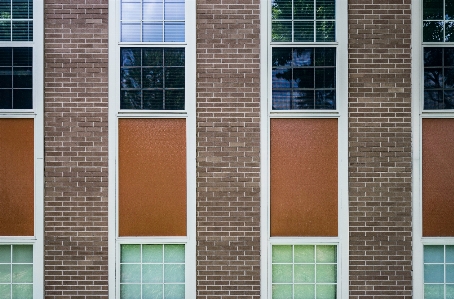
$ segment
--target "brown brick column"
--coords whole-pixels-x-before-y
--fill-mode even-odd
[[[45,288],[46,298],[94,298],[107,297],[107,117],[108,100],[107,91],[108,84],[107,69],[107,37],[108,27],[107,0],[89,1],[49,0],[45,2],[45,176]]]
[[[411,298],[412,291],[411,258],[412,251],[411,184],[411,84],[410,80],[411,60],[410,40],[411,36],[411,0],[397,1],[393,0],[373,1],[349,1],[349,149],[350,235],[350,298]]]
[[[259,25],[260,11],[259,0],[231,1],[212,1],[202,0],[197,2],[197,191],[197,286],[198,298],[260,298],[260,198],[259,187],[260,179],[259,158],[260,153],[259,126],[260,121],[259,66]]]

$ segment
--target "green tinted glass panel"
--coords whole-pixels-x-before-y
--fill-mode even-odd
[[[292,298],[293,292],[293,286],[290,284],[274,284],[272,287],[272,298],[275,299],[285,299]]]
[[[162,263],[163,261],[163,245],[143,245],[142,250],[142,259],[143,263]]]
[[[120,274],[121,272],[120,278],[120,282],[123,283],[140,283],[141,281],[141,265],[139,264],[121,264],[120,267]]]
[[[10,299],[11,297],[11,287],[8,283],[8,285],[0,284],[0,299]]]
[[[445,248],[445,255],[446,263],[454,263],[454,246],[450,245],[446,245]]]
[[[424,267],[424,282],[427,283],[443,283],[444,281],[444,265],[442,264],[425,264]]]
[[[272,267],[272,282],[275,283],[292,283],[293,281],[293,265],[281,264],[274,264]]]
[[[311,245],[295,245],[294,248],[295,263],[314,263],[315,261],[315,246]]]
[[[164,261],[167,263],[184,263],[185,261],[185,250],[184,245],[164,245]]]
[[[293,246],[287,245],[276,245],[272,247],[272,262],[275,263],[292,263],[293,261]]]
[[[184,264],[165,264],[164,267],[164,282],[167,283],[184,283],[185,279],[185,268]]]
[[[447,264],[446,267],[446,283],[454,283],[454,264]]]
[[[0,283],[11,283],[11,265],[9,264],[0,264]]]
[[[31,264],[13,264],[12,267],[12,283],[32,283],[33,281],[33,265]]]
[[[331,299],[336,298],[336,286],[334,285],[325,285],[321,284],[323,285],[317,285],[316,288],[316,299]]]
[[[298,284],[294,285],[294,294],[293,298],[296,299],[311,299],[315,298],[315,284]]]
[[[337,262],[336,257],[337,256],[336,249],[337,251],[336,246],[332,245],[319,245],[318,247],[317,245],[316,256],[316,262],[319,263],[335,263]]]
[[[13,245],[13,255],[12,259],[13,263],[33,263],[33,246],[31,245]]]
[[[131,245],[127,244],[129,245],[121,245],[121,255],[120,262],[123,263],[137,263],[141,262],[141,245]]]
[[[313,264],[295,264],[294,269],[294,282],[297,283],[315,283],[315,265]]]
[[[17,284],[19,285],[13,284],[12,287],[12,299],[32,299],[33,297],[33,285],[29,284]]]
[[[123,299],[142,299],[141,294],[141,285],[139,284],[121,284],[120,287],[120,298]]]
[[[163,290],[164,286],[161,284],[145,284],[142,286],[142,290],[143,298],[156,299],[162,299],[163,297]]]
[[[9,245],[0,245],[0,263],[10,263],[11,261],[11,246]]]
[[[446,287],[446,299],[454,299],[454,284],[447,284]]]
[[[161,264],[143,264],[142,269],[142,282],[145,283],[162,283],[164,282],[163,277],[163,265]]]
[[[319,283],[335,283],[337,279],[336,279],[337,274],[336,265],[330,264],[317,264],[316,267],[316,282]]]
[[[424,246],[424,263],[443,263],[444,261],[444,246],[442,245],[426,245],[428,246]]]
[[[165,284],[164,287],[164,293],[165,297],[163,298],[180,298],[184,299],[185,297],[185,288],[184,284]]]
[[[442,283],[441,285],[437,284],[424,284],[424,299],[437,299],[444,298],[444,286]]]

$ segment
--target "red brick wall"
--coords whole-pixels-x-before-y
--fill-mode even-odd
[[[197,5],[197,191],[197,288],[198,298],[260,298],[260,235],[259,150],[260,146],[259,133],[260,114],[259,73],[259,25],[260,11],[259,0],[232,0],[220,1],[198,0]]]
[[[411,13],[410,0],[372,0],[368,1],[349,1],[349,129],[350,239],[350,298],[411,298],[412,291],[411,260],[412,241],[411,214],[411,124],[410,39]]]
[[[46,0],[45,5],[45,175],[45,289],[46,298],[99,298],[107,295],[107,123],[107,37],[108,27],[107,0],[76,1],[64,0]]]

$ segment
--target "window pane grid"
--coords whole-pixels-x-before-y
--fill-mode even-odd
[[[120,298],[124,299],[131,298],[184,298],[185,290],[185,246],[182,244],[122,244],[120,250],[121,254],[120,263]]]
[[[337,245],[272,245],[272,298],[335,298],[337,290]]]
[[[424,299],[441,298],[454,298],[454,245],[424,245]]]
[[[0,245],[0,290],[1,298],[18,298],[29,299],[33,298],[33,245]]]
[[[423,0],[423,42],[454,42],[454,5],[453,1],[449,0]]]
[[[185,42],[185,5],[184,0],[123,0],[121,3],[121,35],[120,40],[123,42]]]
[[[8,0],[0,2],[0,41],[33,41],[33,0]]]
[[[287,0],[272,0],[271,5],[271,15],[272,23],[271,38],[272,42],[335,42],[335,0],[295,0],[291,1]]]

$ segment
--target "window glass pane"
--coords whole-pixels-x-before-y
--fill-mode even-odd
[[[0,263],[10,263],[11,261],[11,246],[9,245],[0,245]]]
[[[141,41],[141,32],[140,23],[122,23],[121,28],[121,41],[126,42],[137,42]]]
[[[163,261],[163,246],[161,245],[142,245],[142,249],[143,251],[142,256],[144,264],[145,263],[162,263]]]
[[[294,299],[311,299],[315,298],[315,285],[313,284],[296,284],[294,287]],[[329,298],[336,298],[332,296],[330,297],[326,297]]]
[[[11,264],[0,264],[0,283],[11,283]],[[9,260],[8,262],[10,262]]]
[[[293,290],[293,286],[290,284],[273,284],[272,289],[272,298],[275,299],[285,299],[292,298]]]
[[[454,18],[454,2],[452,1],[446,1],[445,4],[445,19],[449,20],[453,20]]]
[[[271,1],[272,9],[272,19],[278,20],[282,20],[284,19],[291,20],[292,18],[292,1],[290,0],[273,0]],[[300,6],[301,7],[296,7],[299,9],[304,8]],[[305,9],[308,6],[304,6]],[[300,13],[302,13],[301,10]]]
[[[443,42],[444,40],[444,29],[443,22],[435,21],[424,21],[423,24],[423,41],[426,42]]]
[[[163,265],[161,264],[144,264],[142,267],[142,282],[145,283],[162,283],[164,282],[163,273]]]
[[[446,263],[454,263],[454,245],[446,245],[445,248],[445,259]]]
[[[430,246],[424,246],[424,263],[443,263],[444,261],[444,246],[442,245],[432,245]]]
[[[166,1],[164,5],[165,5],[164,16],[165,20],[170,21],[184,21],[185,17],[185,9],[184,2],[182,1],[177,1],[173,0],[175,1]]]
[[[333,0],[316,0],[316,18],[319,19],[334,19],[335,17],[335,1]]]
[[[292,283],[293,281],[293,268],[292,264],[273,264],[272,271],[272,282],[275,283]]]
[[[424,284],[424,299],[437,299],[444,298],[444,285],[436,284]]]
[[[185,254],[184,256],[185,250],[184,245],[164,245],[164,262],[167,263],[184,263],[185,261]]]
[[[282,245],[280,246],[273,246],[272,255],[272,262],[275,263],[292,263],[293,261],[293,246],[289,245]]]
[[[165,22],[164,25],[164,41],[167,42],[184,42],[185,38],[185,28],[184,23],[180,22],[168,23],[170,22]]]
[[[165,297],[163,298],[180,298],[184,299],[185,297],[185,288],[183,284],[165,284],[164,287],[164,293]]]
[[[31,245],[13,245],[12,258],[13,263],[33,263],[33,246]]]
[[[294,23],[294,27],[295,33],[294,42],[313,42],[314,40],[314,22],[312,21],[304,21],[300,22],[296,22]]]
[[[454,42],[454,22],[446,22],[445,25],[445,42]]]
[[[336,257],[337,255],[336,250],[336,246],[334,245],[319,245],[317,246],[316,255],[316,262],[319,263],[336,263]]]
[[[334,285],[325,285],[321,284],[316,286],[316,297],[317,299],[328,298],[336,298],[336,286]]]
[[[294,282],[297,283],[315,283],[315,265],[313,264],[295,264],[294,269],[295,273]]]
[[[137,21],[141,20],[141,5],[140,1],[129,2],[123,1],[122,0],[121,9],[121,17],[122,21]]]
[[[163,3],[161,2],[146,2],[148,3],[143,3],[143,20],[146,21],[163,21]]]
[[[142,287],[143,298],[163,298],[163,292],[164,292],[162,284],[143,284]]]
[[[143,25],[143,42],[161,42],[163,39],[163,24],[161,23],[146,23],[144,24]]]
[[[314,263],[315,261],[315,246],[311,245],[295,245],[294,248],[295,263]]]
[[[272,41],[275,42],[291,42],[292,40],[292,22],[284,21],[274,21],[272,24],[272,33],[271,31],[272,37]]]
[[[12,287],[12,299],[32,299],[33,297],[33,285],[31,284],[13,284]]]
[[[426,20],[438,20],[443,19],[443,4],[444,0],[423,0],[423,19]]]
[[[454,109],[454,48],[437,47],[424,47],[424,109]]]
[[[297,1],[294,1],[294,19],[298,20],[299,19],[313,20],[314,18],[314,0],[301,0]]]
[[[123,299],[142,299],[141,294],[141,285],[139,284],[120,284],[120,298]]]
[[[120,262],[123,263],[140,263],[141,261],[141,246],[139,245],[121,245],[121,253]]]
[[[316,41],[319,42],[334,42],[335,40],[335,22],[333,21],[320,21],[322,22],[317,21],[316,24]]]

